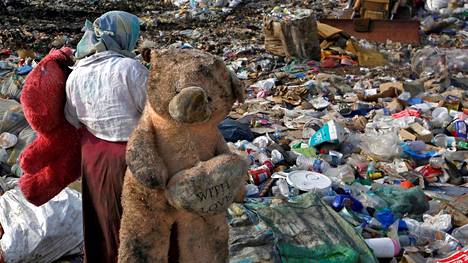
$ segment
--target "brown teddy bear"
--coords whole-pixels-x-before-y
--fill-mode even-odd
[[[127,153],[127,161],[128,167],[124,182],[122,199],[123,211],[120,234],[119,262],[226,262],[228,258],[228,229],[226,213],[228,207],[243,187],[243,179],[247,171],[247,164],[244,158],[230,152],[217,126],[229,112],[234,102],[243,100],[243,90],[239,81],[226,67],[222,60],[205,52],[194,50],[171,49],[158,52],[152,51],[152,70],[150,75],[146,107],[138,125],[128,142]]]

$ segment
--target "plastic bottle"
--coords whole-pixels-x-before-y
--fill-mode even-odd
[[[399,242],[401,247],[405,247],[414,246],[416,243],[416,239],[412,236],[405,235],[401,235],[400,237],[399,235]]]
[[[363,208],[364,208],[362,204],[357,200],[349,193],[345,194],[342,194],[336,195],[331,205],[336,211],[340,211],[342,209],[346,206],[350,208],[353,211],[357,212],[361,212]]]
[[[326,173],[330,168],[330,166],[326,161],[315,158],[310,157],[306,157],[301,155],[296,159],[296,164],[300,170],[301,169],[310,171],[314,171],[320,173]]]
[[[366,226],[368,226],[373,229],[377,229],[378,230],[383,229],[383,225],[375,218],[370,216],[359,213],[355,213],[356,217],[360,219]]]
[[[333,181],[338,180],[336,181],[351,184],[355,179],[354,172],[353,168],[349,165],[341,165],[336,168],[330,168],[326,170],[324,174],[329,177],[332,178]]]
[[[448,146],[453,147],[455,143],[455,137],[444,135],[446,134],[438,134],[432,139],[432,143],[437,146],[443,148],[447,148]]]
[[[384,238],[375,238],[365,239],[366,244],[373,250],[374,255],[378,258],[392,258],[400,253],[401,248],[398,240],[391,239],[391,238],[386,237]]]
[[[379,179],[383,177],[383,176],[382,172],[378,171],[376,167],[378,165],[373,161],[371,161],[368,166],[366,174],[368,178],[373,180],[375,179]]]
[[[445,164],[445,160],[444,157],[440,156],[436,156],[438,157],[431,157],[429,160],[429,164],[432,168],[439,169],[443,168]]]
[[[260,149],[260,151],[266,152],[266,147],[269,145],[270,141],[267,136],[262,136],[255,138],[252,143]]]
[[[403,221],[408,231],[411,236],[415,237],[417,245],[423,245],[438,240],[446,241],[444,242],[453,250],[457,250],[455,249],[461,248],[461,244],[455,238],[448,234],[442,231],[438,231],[431,228],[422,226],[418,221],[410,219],[404,219]]]
[[[447,109],[443,107],[437,107],[432,113],[432,118],[431,122],[433,126],[438,128],[446,126],[449,122],[450,122],[451,118]]]
[[[273,164],[276,164],[284,160],[284,157],[281,152],[276,149],[271,151],[271,160]]]
[[[243,151],[250,150],[252,150],[259,153],[260,149],[252,143],[246,140],[242,140],[235,143],[236,148]]]
[[[191,9],[196,9],[198,5],[197,1],[195,0],[190,0],[189,2]]]
[[[290,196],[289,186],[286,180],[284,179],[278,179],[277,184],[279,191],[283,196],[288,197]]]
[[[463,141],[459,141],[457,144],[457,148],[465,150],[468,150],[468,142]]]
[[[280,129],[276,127],[275,128],[275,132],[274,130],[273,136],[275,140],[280,140],[282,136],[282,133]]]

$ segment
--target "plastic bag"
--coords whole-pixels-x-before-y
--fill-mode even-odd
[[[382,199],[389,204],[390,210],[394,213],[397,218],[401,218],[403,215],[407,214],[411,217],[419,217],[425,212],[429,209],[429,204],[425,197],[424,193],[419,187],[415,187],[408,189],[400,188],[395,186],[375,184],[372,187],[374,193]]]
[[[251,263],[274,262],[280,262],[275,247],[273,231],[262,221],[257,219],[256,216],[240,204],[232,204],[228,211],[229,213],[229,263],[243,263],[247,262]]]
[[[450,214],[445,214],[441,211],[440,213],[434,216],[429,215],[427,214],[423,215],[423,217],[424,223],[420,226],[428,227],[432,228],[432,229],[440,231],[447,232],[452,228],[452,219]]]
[[[436,13],[440,11],[439,10],[448,6],[448,4],[449,0],[426,0],[425,3],[425,9],[428,11]]]
[[[432,113],[432,118],[431,122],[433,126],[433,127],[440,128],[444,127],[448,125],[452,119],[450,116],[448,111],[447,108],[443,107],[438,107],[434,109]]]
[[[4,230],[4,234],[0,242],[1,250],[3,251],[6,262],[11,263],[33,263],[52,262],[64,256],[79,253],[83,242],[82,215],[82,211],[81,196],[79,192],[67,188],[47,203],[39,207],[37,207],[26,200],[18,188],[15,188],[3,194],[0,198],[0,223]]]
[[[225,119],[225,120],[221,122],[218,126],[218,128],[227,142],[236,142],[242,140],[253,141],[254,137],[252,133],[248,124],[244,124],[232,119]]]
[[[17,135],[25,128],[29,126],[25,118],[21,104],[13,100],[4,99],[0,99],[0,133],[4,132],[8,132]]]
[[[468,72],[468,50],[458,49],[441,49],[430,47],[428,47],[417,51],[411,60],[412,70],[419,75],[425,74],[426,75],[441,75],[448,70],[450,73],[455,74],[459,72]]]
[[[401,150],[399,144],[400,141],[397,133],[392,131],[388,131],[383,133],[379,133],[374,131],[368,131],[360,137],[360,146],[365,153],[380,160],[390,160],[395,157],[400,155]]]
[[[454,229],[452,233],[452,236],[461,242],[464,246],[468,246],[468,224],[461,227]]]
[[[25,78],[24,76],[21,76],[15,73],[10,73],[6,78],[1,84],[0,89],[0,94],[4,97],[10,98],[12,99],[19,100]]]

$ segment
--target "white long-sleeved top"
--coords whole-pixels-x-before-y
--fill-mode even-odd
[[[65,107],[65,118],[73,125],[78,128],[83,124],[95,137],[105,140],[115,142],[127,141],[132,131],[136,126],[144,107],[146,96],[146,85],[148,77],[148,69],[136,60],[111,51],[105,51],[93,55],[79,61],[67,79],[66,88],[67,101]]]

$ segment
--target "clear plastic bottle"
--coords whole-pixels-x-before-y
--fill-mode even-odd
[[[418,221],[410,219],[405,218],[404,221],[408,229],[409,234],[414,237],[415,237],[417,245],[423,245],[439,240],[444,241],[450,249],[455,250],[461,247],[460,242],[450,235],[442,231],[435,230],[431,228],[423,226]]]
[[[259,152],[260,150],[257,146],[252,143],[247,141],[248,140],[241,140],[243,141],[239,141],[234,144],[238,149],[243,151],[247,150],[251,150],[255,152]]]
[[[274,130],[273,136],[275,140],[280,140],[282,136],[282,133],[280,129],[276,127],[275,128],[275,132]]]
[[[271,160],[273,164],[276,164],[284,160],[284,157],[281,152],[276,149],[271,151]]]
[[[197,1],[195,0],[190,0],[189,2],[191,9],[196,9],[198,5]]]
[[[289,186],[286,180],[284,179],[280,179],[277,181],[277,185],[279,189],[279,191],[283,196],[288,197],[290,196]]]
[[[355,180],[354,171],[352,167],[348,165],[341,165],[336,168],[332,168],[332,167],[328,168],[324,173],[325,175],[329,177],[333,180],[339,182],[350,184]]]
[[[326,161],[315,158],[310,157],[306,157],[301,155],[296,159],[296,164],[299,169],[318,172],[319,173],[326,173],[331,167]]]

